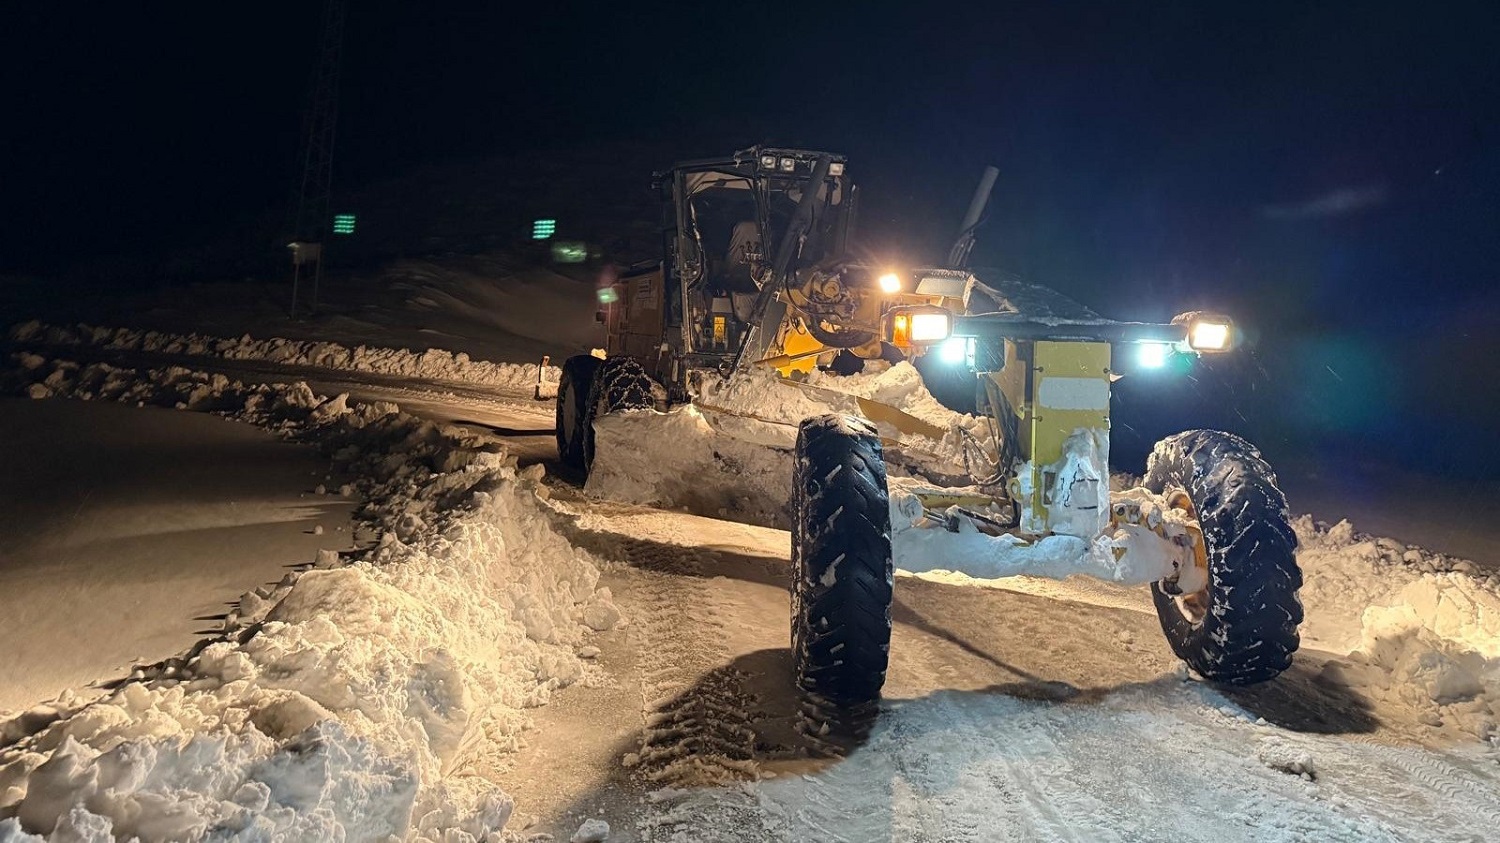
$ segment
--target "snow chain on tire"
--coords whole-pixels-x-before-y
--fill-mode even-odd
[[[797,683],[810,697],[844,708],[855,708],[878,701],[888,665],[894,576],[886,474],[880,439],[871,423],[850,416],[828,415],[802,421],[796,447],[792,549],[792,647]]]
[[[1200,429],[1171,436],[1157,444],[1149,460],[1144,486],[1157,495],[1178,488],[1186,491],[1196,511],[1206,544],[1209,572],[1206,607],[1201,617],[1193,617],[1178,598],[1162,590],[1160,583],[1152,583],[1153,597],[1164,632],[1174,652],[1205,679],[1242,686],[1268,680],[1287,670],[1300,643],[1298,627],[1304,616],[1298,592],[1303,580],[1296,558],[1297,540],[1289,522],[1287,504],[1273,472],[1254,446],[1233,434]]]
[[[577,471],[584,470],[585,428],[587,421],[590,394],[596,371],[602,361],[590,355],[578,355],[567,359],[562,366],[556,398],[556,438],[560,462],[567,468]]]
[[[655,408],[655,402],[652,392],[653,381],[637,358],[622,356],[611,356],[602,361],[595,371],[584,429],[584,470],[591,470],[595,454],[594,422],[598,417],[625,410]]]

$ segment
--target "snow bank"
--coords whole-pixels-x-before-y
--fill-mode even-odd
[[[533,389],[538,379],[538,364],[496,363],[471,359],[466,353],[430,348],[420,352],[362,345],[351,347],[332,342],[300,341],[278,338],[257,340],[248,335],[233,339],[194,334],[177,334],[85,325],[55,326],[34,321],[13,326],[8,335],[13,342],[44,344],[50,346],[93,346],[116,351],[132,351],[256,361],[486,385],[521,391]],[[556,367],[549,367],[552,381],[557,379]]]
[[[1357,533],[1346,520],[1329,528],[1304,515],[1293,523],[1300,542],[1299,561],[1305,577],[1301,595],[1307,614],[1302,630],[1305,645],[1349,655],[1350,682],[1388,704],[1415,710],[1421,720],[1435,726],[1448,723],[1482,738],[1492,737],[1500,716],[1500,576],[1479,571],[1470,561],[1454,559],[1390,540]]]
[[[496,840],[513,810],[510,798],[483,779],[461,771],[470,761],[513,751],[529,721],[525,709],[545,703],[553,690],[588,678],[592,669],[576,655],[594,629],[609,628],[620,618],[592,560],[553,530],[536,470],[519,471],[498,440],[408,417],[391,404],[364,405],[316,396],[303,383],[288,387],[250,386],[179,368],[137,373],[106,366],[27,360],[22,365],[31,392],[226,411],[323,446],[358,481],[367,504],[359,515],[380,539],[360,560],[339,568],[337,558],[320,558],[318,567],[242,598],[222,638],[206,640],[181,657],[137,671],[130,681],[96,703],[17,718],[0,730],[0,839],[29,839],[23,832],[80,840],[218,838]]]

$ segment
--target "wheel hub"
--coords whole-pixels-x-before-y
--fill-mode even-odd
[[[1163,590],[1172,595],[1182,613],[1193,623],[1200,623],[1207,616],[1210,606],[1208,589],[1209,585],[1208,562],[1206,544],[1191,497],[1183,490],[1179,489],[1168,494],[1166,502],[1168,508],[1185,514],[1189,519],[1184,537],[1191,542],[1192,567],[1180,571],[1175,579],[1163,582]]]

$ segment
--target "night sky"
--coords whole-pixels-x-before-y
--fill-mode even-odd
[[[1500,398],[1454,398],[1458,378],[1388,380],[1388,368],[1493,368],[1500,224],[1500,13],[1494,3],[1404,3],[692,4],[442,3],[349,0],[335,191],[350,191],[428,163],[648,140],[692,158],[764,141],[845,151],[864,190],[866,243],[899,259],[939,257],[982,166],[993,162],[1003,173],[974,262],[1002,266],[1056,286],[1115,316],[1158,319],[1203,304],[1234,311],[1267,337],[1305,327],[1301,340],[1336,344],[1309,350],[1336,378],[1320,388],[1354,390],[1376,402],[1449,402],[1452,412]],[[0,154],[0,272],[61,273],[71,263],[121,253],[152,254],[233,230],[242,221],[286,209],[297,176],[301,116],[317,39],[319,3],[12,4],[4,13],[5,123]]]

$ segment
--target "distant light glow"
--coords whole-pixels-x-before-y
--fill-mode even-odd
[[[356,223],[356,215],[352,214],[338,214],[334,216],[332,231],[336,234],[348,235],[355,233]]]
[[[1189,343],[1192,348],[1202,350],[1223,350],[1227,348],[1230,336],[1230,326],[1224,323],[1207,321],[1198,321],[1193,324],[1190,334]]]
[[[552,245],[552,256],[554,261],[558,263],[582,263],[586,261],[588,256],[588,248],[586,243],[572,241],[555,241]]]
[[[533,222],[533,228],[532,239],[537,240],[545,240],[551,238],[556,232],[557,224],[555,219],[538,219]]]
[[[1137,351],[1137,362],[1142,368],[1151,369],[1157,369],[1165,366],[1172,352],[1172,347],[1169,343],[1146,342],[1139,345]]]
[[[881,290],[885,293],[889,294],[893,294],[900,291],[901,287],[901,281],[900,276],[895,273],[886,273],[879,276],[878,282]]]
[[[597,296],[599,303],[604,305],[611,304],[619,300],[618,292],[612,287],[602,287],[597,292]]]

